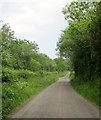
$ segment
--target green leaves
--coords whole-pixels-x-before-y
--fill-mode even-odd
[[[14,71],[8,68],[3,68],[2,71],[2,82],[11,82],[15,79],[16,79],[14,72]]]
[[[74,22],[80,21],[84,19],[89,19],[87,18],[92,19],[93,19],[93,18],[95,15],[96,8],[97,4],[97,2],[92,2],[94,3],[90,2],[71,2],[71,4],[69,5],[67,4],[63,10],[64,11],[62,11],[65,16],[65,18],[69,23]]]
[[[25,69],[33,71],[45,70],[46,71],[55,71],[57,68],[55,61],[54,61],[47,56],[47,55],[39,53],[38,50],[39,50],[38,45],[34,42],[29,42],[28,40],[24,39],[25,40],[15,38],[14,33],[11,29],[9,25],[10,24],[7,24],[3,25],[0,31],[0,33],[2,36],[2,42],[1,40],[2,46],[2,63],[3,67],[7,67],[13,69]]]
[[[30,69],[29,64],[31,67],[30,63],[31,64],[30,62],[33,54],[36,53],[37,53],[38,49],[39,49],[37,44],[34,42],[30,42],[24,39],[25,40],[21,40],[14,37],[14,31],[12,31],[9,25],[10,24],[7,24],[3,25],[0,31],[0,33],[2,36],[2,42],[1,40],[2,48],[2,65],[5,67],[9,67],[13,69],[20,69],[18,68],[22,69],[23,68]]]
[[[70,21],[69,24],[68,28],[67,28],[63,31],[61,36],[57,44],[57,48],[61,54],[59,55],[70,59],[73,65],[75,73],[75,78],[82,82],[82,81],[86,81],[93,80],[95,79],[96,73],[99,77],[99,72],[101,69],[100,63],[101,61],[101,52],[100,45],[101,47],[101,42],[100,38],[101,32],[100,28],[101,24],[101,2],[100,3],[92,2],[73,2],[69,5],[66,5],[63,11],[63,15],[64,14],[67,21]]]
[[[56,64],[56,70],[59,71],[67,71],[67,65],[66,61],[62,58],[58,58],[54,59],[54,60]]]

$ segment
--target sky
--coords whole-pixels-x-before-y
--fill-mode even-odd
[[[15,37],[22,39],[26,39],[30,41],[34,41],[38,44],[39,48],[39,52],[43,53],[47,55],[52,59],[57,57],[56,54],[57,52],[55,51],[56,45],[57,42],[60,36],[62,30],[64,30],[67,26],[67,24],[62,13],[62,8],[64,8],[66,4],[71,2],[73,0],[1,0],[0,3],[0,13],[2,16],[0,18],[3,22],[3,24],[8,23],[10,24],[11,28],[11,29],[15,31]]]

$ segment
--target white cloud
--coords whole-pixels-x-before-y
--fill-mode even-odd
[[[14,30],[18,38],[19,37],[24,38],[32,40],[36,40],[36,42],[38,42],[40,49],[41,52],[43,52],[53,58],[54,56],[55,58],[55,51],[56,43],[58,39],[60,33],[66,26],[66,22],[62,13],[62,8],[67,4],[65,3],[72,1],[70,0],[18,0],[2,0],[1,4],[2,12],[3,12],[2,17],[1,19],[6,23],[10,23],[12,30]]]

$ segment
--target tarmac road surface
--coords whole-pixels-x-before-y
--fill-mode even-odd
[[[64,76],[66,77],[61,78],[56,82],[48,87],[40,93],[34,97],[26,104],[10,116],[10,118],[99,118],[99,109],[94,105],[86,100],[77,93],[74,90],[71,86],[69,82],[69,80],[68,76]]]

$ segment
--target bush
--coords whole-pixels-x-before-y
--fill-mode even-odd
[[[13,81],[11,85],[11,81],[9,84],[5,82],[3,84],[2,88],[3,92],[2,97],[2,109],[3,107],[2,112],[3,118],[4,118],[12,111],[17,107],[25,102],[32,96],[36,94],[45,88],[49,85],[53,83],[57,80],[58,80],[59,76],[60,75],[56,73],[58,72],[53,72],[39,71],[35,73],[32,72],[27,70],[10,70],[16,75],[17,79],[14,80],[14,83]],[[10,81],[12,76],[10,78],[9,74],[8,74]],[[7,70],[6,71],[7,73]]]
[[[74,80],[75,76],[75,72],[73,71],[71,72],[69,78],[70,76],[70,80]]]
[[[2,82],[12,82],[16,77],[15,73],[13,72],[15,71],[9,68],[3,68],[2,71]]]
[[[19,70],[16,70],[16,74],[19,79],[22,78],[26,79],[34,75],[34,73],[28,70],[24,70],[23,69]]]
[[[34,74],[34,73],[28,70],[22,70],[24,69],[18,70],[13,70],[9,68],[3,68],[2,71],[2,82],[12,82],[21,78],[27,79],[28,78],[36,74]]]

